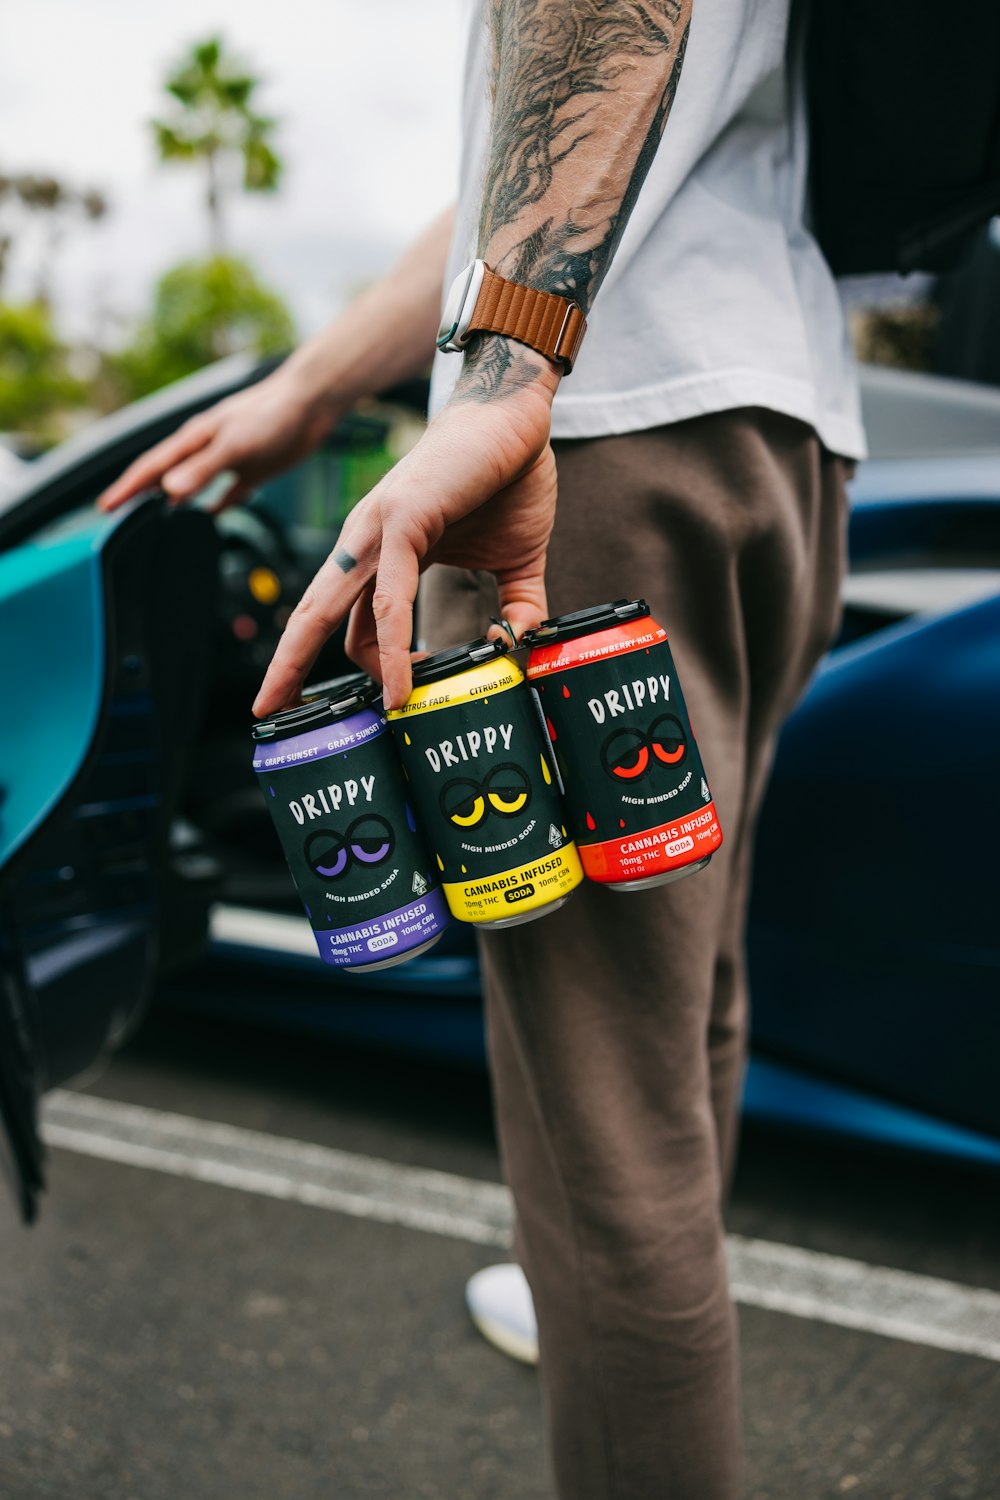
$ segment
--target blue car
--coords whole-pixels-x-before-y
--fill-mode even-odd
[[[0,500],[0,676],[6,724],[0,739],[0,933],[5,975],[0,1007],[0,1107],[6,1151],[26,1216],[32,1215],[43,1168],[35,1125],[38,1094],[77,1075],[131,1032],[149,1000],[481,1065],[484,1057],[477,963],[469,931],[456,924],[435,951],[383,975],[338,978],[320,964],[249,767],[249,702],[284,623],[349,507],[418,432],[423,389],[404,389],[345,421],[311,460],[265,487],[248,507],[212,517],[209,504],[176,511],[151,494],[107,518],[93,511],[93,498],[130,460],[198,410],[262,377],[270,366],[235,358],[117,414],[29,466],[23,482]],[[1000,833],[1000,392],[874,368],[863,379],[872,455],[854,480],[843,632],[784,731],[759,833],[749,936],[755,1017],[745,1105],[751,1115],[1000,1164],[1000,1097],[993,1081],[1000,1041],[1000,923],[992,853]],[[335,637],[315,668],[319,677],[345,670],[342,641]]]

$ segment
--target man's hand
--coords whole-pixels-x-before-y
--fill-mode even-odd
[[[224,400],[185,423],[179,430],[141,456],[98,499],[99,508],[111,511],[142,490],[159,483],[174,500],[189,500],[222,472],[232,472],[234,481],[216,507],[220,510],[243,500],[262,482],[298,462],[315,450],[346,408],[306,392],[294,371],[283,365],[263,381]]]
[[[413,607],[420,570],[435,561],[496,574],[501,611],[518,635],[545,617],[544,565],[555,512],[556,474],[549,438],[551,400],[560,377],[553,366],[524,347],[492,336],[484,341],[481,359],[469,355],[457,391],[414,448],[353,510],[334,548],[290,618],[253,708],[259,717],[298,701],[301,687],[321,646],[353,608],[346,646],[353,659],[382,680],[386,707],[399,707],[410,693]]]

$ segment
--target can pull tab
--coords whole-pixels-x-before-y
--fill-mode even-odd
[[[511,647],[517,646],[516,638],[512,627],[506,618],[498,617],[490,617],[490,623],[495,625],[502,629],[509,638]]]

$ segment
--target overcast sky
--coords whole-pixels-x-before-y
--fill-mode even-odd
[[[467,0],[190,0],[138,5],[135,0],[6,0],[0,25],[0,168],[7,172],[48,171],[107,193],[113,209],[105,223],[72,233],[56,263],[56,293],[64,328],[89,335],[106,316],[145,308],[155,275],[182,257],[205,253],[207,238],[200,174],[192,168],[159,166],[145,121],[164,107],[159,81],[187,45],[219,31],[267,81],[258,96],[261,111],[281,118],[279,148],[289,167],[279,195],[244,199],[231,215],[231,241],[289,301],[303,332],[313,329],[335,312],[351,289],[385,269],[408,238],[451,199],[457,166],[458,80],[461,23]],[[8,295],[27,294],[33,271],[22,254],[12,266]]]

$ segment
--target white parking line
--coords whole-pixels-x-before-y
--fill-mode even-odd
[[[50,1145],[86,1155],[504,1249],[509,1246],[512,1214],[509,1192],[497,1184],[385,1161],[234,1126],[59,1090],[43,1101],[44,1136]],[[942,1349],[1000,1361],[1000,1293],[766,1241],[731,1235],[728,1240],[732,1289],[737,1302]]]
[[[508,1246],[512,1210],[507,1190],[495,1184],[431,1170],[415,1168],[244,1128],[56,1089],[43,1102],[43,1134],[48,1144],[91,1156],[283,1199],[484,1244]]]

